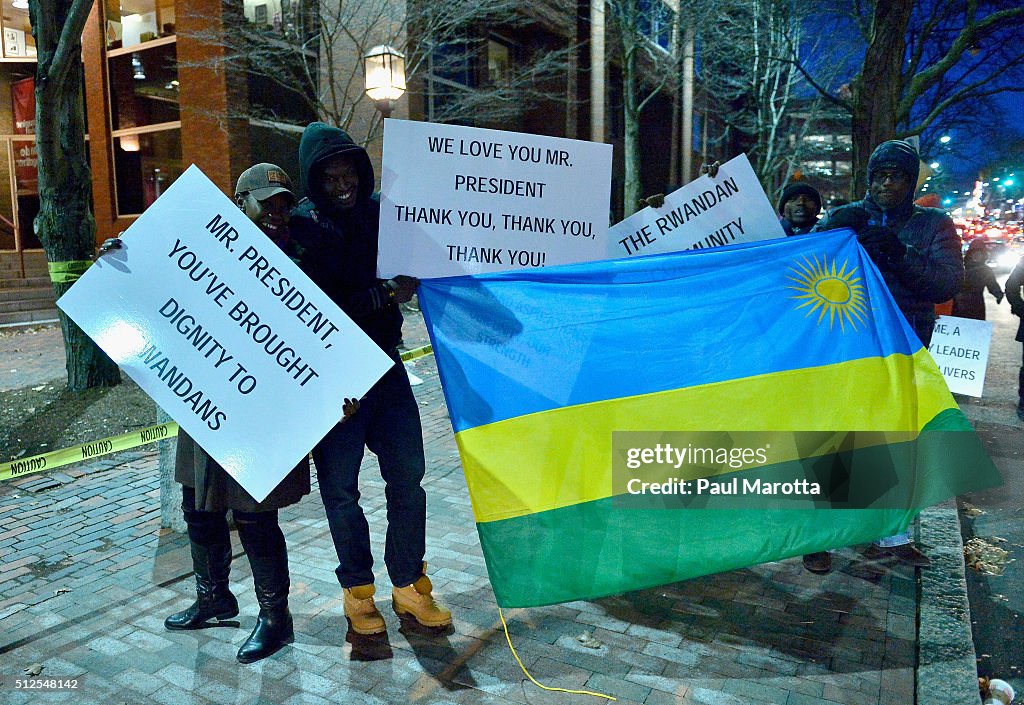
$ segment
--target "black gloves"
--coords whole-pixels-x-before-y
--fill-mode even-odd
[[[852,207],[841,207],[828,214],[824,227],[826,229],[850,228],[859,233],[862,228],[866,227],[869,217],[866,211],[862,208]]]
[[[907,248],[892,231],[887,228],[874,226],[863,229],[858,234],[858,241],[878,267],[882,269],[890,269],[906,254]]]
[[[1020,317],[1024,317],[1024,303],[1011,303],[1011,311],[1013,315]]]
[[[395,303],[406,303],[411,299],[419,284],[419,279],[405,275],[396,275],[395,277],[383,283],[388,292],[389,298]]]
[[[97,253],[93,258],[95,260],[108,253],[123,247],[122,241],[118,238],[109,238],[104,241],[100,247]]]

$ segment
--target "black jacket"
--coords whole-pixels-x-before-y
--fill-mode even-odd
[[[1013,269],[1006,282],[1005,287],[1005,292],[1006,298],[1009,303],[1014,314],[1021,318],[1015,338],[1019,342],[1024,342],[1024,298],[1022,298],[1022,287],[1024,287],[1024,258],[1022,258]]]
[[[991,295],[997,299],[997,303],[1002,300],[1003,293],[992,270],[983,261],[977,262],[972,262],[965,265],[965,277],[960,289],[954,298],[952,316],[982,320],[986,320],[986,307],[982,291],[987,288]]]
[[[401,340],[402,315],[397,305],[391,302],[388,291],[377,277],[379,202],[373,193],[375,180],[372,166],[366,151],[340,129],[316,121],[306,128],[301,139],[299,151],[301,177],[307,196],[296,207],[291,216],[290,229],[292,236],[304,249],[301,266],[307,275],[386,352],[392,351]],[[320,189],[320,171],[327,160],[341,154],[354,158],[359,174],[359,185],[356,204],[348,210],[335,209]]]
[[[827,220],[815,227],[815,231],[849,227],[859,234],[869,228],[883,227],[892,231],[908,249],[896,266],[879,270],[901,311],[925,345],[929,343],[935,318],[934,305],[951,299],[958,290],[964,274],[960,239],[950,218],[940,209],[919,207],[913,204],[911,191],[906,202],[885,212],[867,195],[865,199],[842,206],[831,212]]]

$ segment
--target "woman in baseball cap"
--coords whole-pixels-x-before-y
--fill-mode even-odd
[[[165,627],[170,630],[190,630],[203,628],[211,620],[229,619],[238,615],[238,603],[228,586],[232,551],[226,512],[231,510],[252,571],[256,596],[260,609],[254,630],[236,654],[239,662],[248,663],[263,659],[294,640],[293,625],[287,601],[290,584],[286,544],[278,520],[279,509],[296,503],[311,490],[308,458],[304,458],[262,502],[257,502],[212,458],[185,431],[179,430],[174,478],[182,485],[182,507],[187,525],[197,589],[197,600],[189,607],[166,618]],[[284,170],[274,164],[262,163],[250,167],[239,176],[233,199],[246,216],[297,263],[302,251],[289,237],[288,226],[290,212],[296,202],[290,178]],[[357,411],[359,401],[345,399],[342,422]]]

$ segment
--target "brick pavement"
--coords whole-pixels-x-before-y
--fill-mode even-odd
[[[415,388],[421,406],[428,467],[428,561],[436,591],[454,611],[454,631],[441,637],[402,626],[385,601],[390,587],[379,563],[378,594],[388,626],[387,637],[349,638],[342,613],[333,549],[317,492],[280,514],[289,545],[296,643],[263,662],[243,667],[234,661],[235,651],[253,626],[256,610],[250,571],[236,539],[232,583],[242,607],[237,626],[174,633],[163,630],[163,617],[187,605],[194,596],[186,538],[159,528],[157,450],[148,447],[61,470],[68,480],[50,489],[31,491],[32,475],[0,488],[0,703],[206,704],[393,703],[573,704],[598,702],[590,697],[541,691],[524,679],[507,648],[477,538],[465,485],[432,358],[424,358],[414,368],[425,383]],[[505,613],[513,641],[526,667],[544,684],[612,693],[624,704],[742,705],[904,705],[913,702],[918,588],[913,574],[874,568],[848,549],[838,552],[833,574],[813,577],[793,559],[610,598]],[[368,456],[360,484],[376,556],[382,556],[386,516],[382,483],[373,458]],[[42,694],[14,690],[14,680],[32,662],[44,663],[43,677],[81,677],[80,691]],[[597,642],[586,647],[576,638],[586,632]]]

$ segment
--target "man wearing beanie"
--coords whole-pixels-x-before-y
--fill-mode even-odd
[[[925,347],[929,346],[935,320],[934,305],[950,299],[957,291],[964,274],[960,239],[950,218],[941,209],[916,206],[913,200],[918,177],[920,160],[916,149],[904,140],[890,140],[879,145],[871,155],[868,165],[869,190],[864,199],[837,208],[816,230],[853,228],[861,245],[878,268],[900,310]],[[910,542],[909,531],[878,541],[874,553],[880,557],[893,556],[912,565],[925,568],[931,561]],[[828,572],[831,563],[827,553],[805,556],[805,567],[814,572]]]
[[[817,222],[822,208],[822,200],[819,192],[808,184],[800,182],[793,182],[786,186],[778,203],[778,211],[781,217],[780,222],[787,236],[808,234]]]

